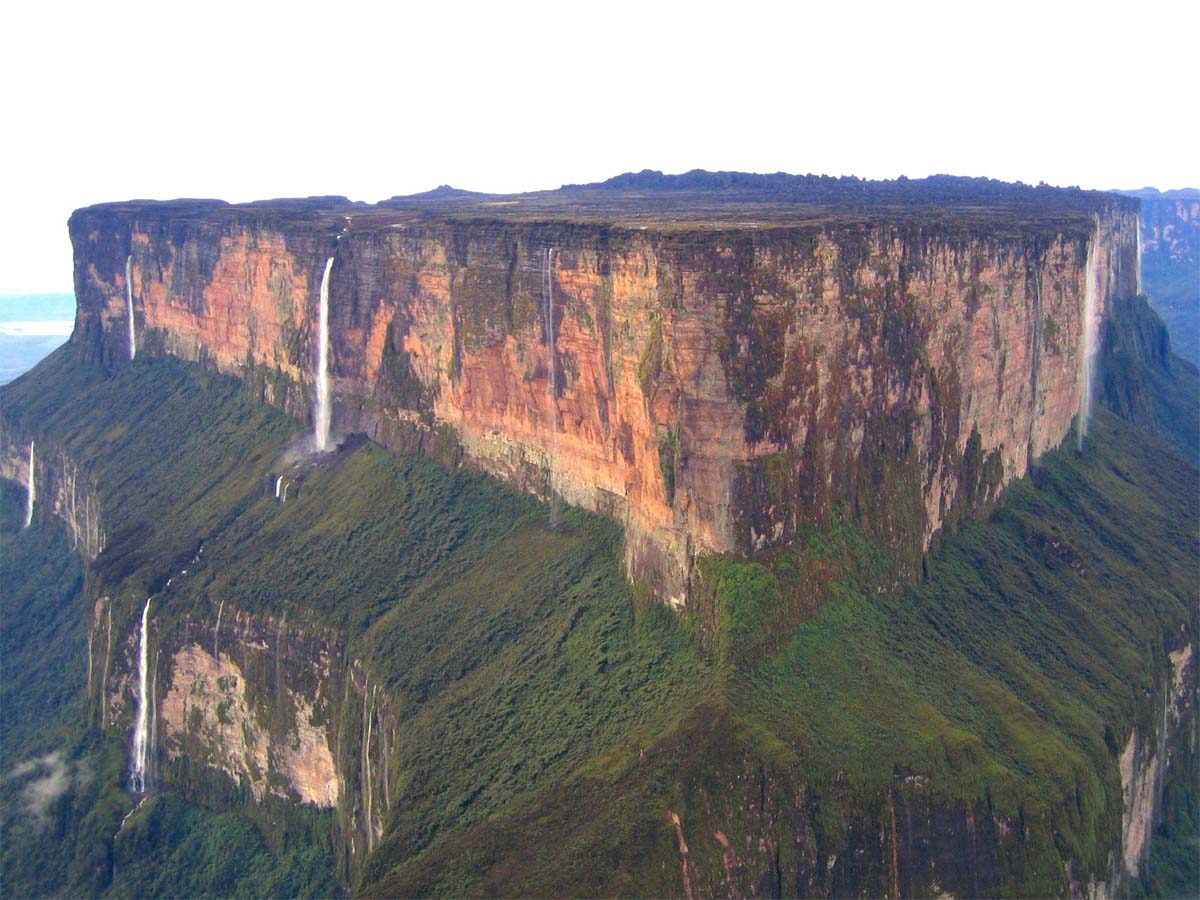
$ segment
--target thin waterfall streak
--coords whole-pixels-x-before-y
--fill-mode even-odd
[[[1137,218],[1136,229],[1136,249],[1135,276],[1136,294],[1139,296],[1143,295],[1142,268],[1142,244],[1141,225],[1140,214]]]
[[[367,718],[367,735],[365,753],[368,770],[367,780],[368,788],[367,826],[368,836],[368,850],[372,848],[374,841],[374,786],[370,770],[371,756],[371,746],[373,726],[374,706],[374,689],[370,692],[371,702]]]
[[[1096,311],[1098,266],[1095,251],[1098,234],[1098,230],[1089,243],[1085,272],[1084,301],[1081,342],[1081,367],[1080,380],[1081,384],[1079,418],[1077,433],[1077,450],[1082,451],[1087,434],[1093,401],[1096,348],[1098,333],[1098,324]]]
[[[276,702],[277,706],[281,706],[282,702],[283,679],[282,668],[282,659],[284,651],[284,631],[286,620],[286,613],[278,624],[274,657],[275,665],[275,678]]]
[[[1034,336],[1033,347],[1033,375],[1030,394],[1030,408],[1031,412],[1028,439],[1029,453],[1034,454],[1035,435],[1042,410],[1040,401],[1041,395],[1040,386],[1041,354],[1044,341],[1042,325],[1043,291],[1042,271],[1038,269],[1034,274],[1034,309],[1033,332]]]
[[[75,480],[72,472],[67,468],[65,474],[66,479],[69,490],[69,497],[68,502],[71,533],[72,550],[75,550],[78,544],[78,528],[76,512],[76,495]]]
[[[136,357],[136,328],[132,289],[132,255],[127,255],[125,267],[125,275],[127,299],[129,350],[130,362]]]
[[[370,748],[371,733],[370,722],[370,693],[369,675],[364,682],[363,735],[363,763],[362,767],[364,819],[367,841],[368,853],[373,842],[373,828],[371,822],[371,793]]]
[[[216,620],[216,624],[214,628],[214,650],[213,655],[214,659],[219,661],[219,632],[224,601],[223,598],[219,604],[218,615]]]
[[[149,738],[149,750],[147,762],[148,782],[153,784],[155,777],[155,761],[157,757],[157,715],[156,686],[158,666],[161,652],[161,647],[156,650],[154,665],[150,673],[150,713]]]
[[[316,386],[317,402],[314,417],[314,444],[317,452],[324,452],[328,445],[331,421],[331,403],[328,371],[329,361],[329,289],[330,274],[334,263],[334,257],[330,256],[326,262],[320,288],[318,355],[316,378]]]
[[[274,491],[274,495],[276,499],[280,499],[280,493],[283,480],[283,475],[279,475],[275,482]]]
[[[550,529],[558,528],[560,514],[558,497],[554,487],[554,468],[557,462],[558,451],[557,398],[557,370],[553,288],[553,270],[554,248],[549,246],[546,251],[543,284],[543,299],[549,360],[550,409],[552,420],[551,436],[552,440],[551,453],[548,468],[548,489],[550,496]]]
[[[131,789],[136,793],[145,793],[147,788],[146,774],[148,754],[149,691],[148,686],[148,616],[151,600],[147,598],[142,614],[139,647],[138,678],[138,696],[135,731],[133,745],[133,769],[131,779]]]
[[[378,692],[377,685],[371,689],[371,696],[370,713],[368,719],[367,742],[367,753],[368,765],[370,760],[370,748],[376,709],[376,700]],[[371,805],[368,818],[369,849],[377,839],[375,822],[377,815],[373,785],[371,783]]]
[[[26,510],[23,528],[28,528],[32,524],[35,504],[36,500],[36,469],[35,442],[31,441],[29,453],[29,473]]]
[[[67,468],[67,477],[70,490],[70,518],[72,541],[72,550],[77,549],[79,542],[79,529],[77,513],[77,505],[76,482],[75,474],[72,468]]]
[[[387,730],[383,728],[381,721],[381,739],[383,750],[382,755],[382,759],[384,763],[384,773],[383,782],[385,806],[385,811],[390,811],[391,807],[390,794],[390,781],[388,763],[390,756]]]
[[[100,718],[102,728],[106,723],[105,706],[107,695],[107,680],[110,666],[112,643],[112,611],[111,600],[107,604],[107,637],[105,659],[101,680],[100,695]]]

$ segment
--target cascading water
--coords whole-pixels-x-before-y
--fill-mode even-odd
[[[132,256],[128,255],[126,260],[125,269],[125,277],[127,293],[128,326],[129,344],[129,356],[131,361],[136,357],[136,329],[133,303],[131,270],[132,266]]]
[[[133,742],[133,765],[131,777],[131,790],[135,793],[145,793],[147,789],[148,749],[150,744],[148,731],[150,698],[148,686],[149,677],[148,654],[148,616],[151,598],[147,598],[142,614],[139,647],[137,716]]]
[[[557,401],[557,370],[553,291],[553,266],[554,248],[550,247],[546,252],[543,280],[543,296],[544,316],[550,364],[550,408],[554,420],[552,424],[552,451],[550,465],[549,489],[551,506],[549,528],[556,529],[559,525],[560,512],[558,496],[553,487],[553,468],[558,456]]]
[[[281,495],[281,489],[283,481],[284,475],[279,475],[275,481],[274,492],[275,499],[280,499]]]
[[[1096,313],[1098,268],[1095,252],[1097,234],[1089,241],[1085,271],[1084,307],[1083,314],[1081,342],[1081,369],[1080,376],[1081,388],[1079,416],[1079,422],[1077,430],[1077,450],[1082,451],[1087,432],[1093,401],[1094,382],[1099,324]]]
[[[1142,272],[1142,246],[1141,225],[1140,216],[1138,216],[1136,227],[1136,267],[1135,272],[1136,294],[1140,296],[1143,295]]]
[[[35,452],[35,443],[31,441],[29,455],[29,473],[26,510],[23,528],[28,528],[32,524],[34,509],[36,498],[36,478],[35,467],[36,463]]]
[[[317,400],[314,418],[314,446],[318,452],[323,452],[328,448],[331,420],[331,404],[328,374],[329,326],[329,283],[331,270],[334,263],[334,257],[329,257],[325,266],[320,288],[318,361],[316,375],[316,388]]]

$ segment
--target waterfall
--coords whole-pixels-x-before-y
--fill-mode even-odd
[[[111,602],[107,602],[107,630],[106,651],[99,696],[100,722],[102,726],[107,724],[105,717],[105,708],[107,693],[107,681],[110,668],[112,641],[112,609]]]
[[[1136,233],[1136,264],[1135,272],[1136,294],[1140,296],[1143,294],[1142,273],[1142,240],[1140,214],[1137,218]]]
[[[150,700],[149,707],[150,713],[149,736],[148,769],[152,771],[157,759],[157,706],[156,693],[157,673],[159,669],[159,663],[161,652],[161,645],[156,651],[154,664],[150,671],[149,694]],[[152,781],[149,777],[146,781]]]
[[[372,792],[370,758],[371,730],[373,708],[369,701],[373,699],[373,694],[370,688],[368,674],[364,682],[364,716],[363,727],[364,731],[363,746],[363,789],[364,821],[366,833],[368,853],[373,846],[374,830],[372,819]]]
[[[1097,344],[1099,325],[1096,308],[1098,268],[1095,252],[1095,247],[1098,237],[1098,231],[1089,242],[1085,272],[1084,306],[1082,323],[1080,372],[1081,392],[1077,438],[1078,451],[1082,451],[1088,428],[1093,400]]]
[[[29,473],[26,510],[25,518],[23,527],[27,528],[32,524],[36,495],[35,458],[35,443],[31,441],[29,455]]]
[[[553,267],[554,247],[549,247],[546,252],[543,282],[543,296],[544,316],[546,324],[546,337],[549,353],[550,377],[550,406],[552,418],[552,450],[548,473],[548,486],[551,506],[549,528],[554,529],[558,527],[560,514],[558,498],[553,486],[553,469],[558,457],[557,398],[556,348],[553,291]]]
[[[546,325],[546,338],[550,351],[551,359],[550,376],[552,395],[556,385],[556,375],[554,363],[554,347],[555,339],[553,313],[553,261],[554,247],[546,249],[545,265],[543,271],[543,296],[544,318]]]
[[[131,779],[131,790],[136,793],[144,793],[147,789],[147,771],[149,742],[148,729],[150,697],[148,687],[148,617],[151,598],[147,598],[142,614],[139,646],[137,715],[133,743],[133,767]]]
[[[328,445],[331,421],[330,392],[328,376],[329,326],[329,279],[335,257],[329,257],[326,262],[320,288],[319,339],[316,385],[317,402],[314,418],[314,444],[317,452],[324,452]]]
[[[223,609],[224,600],[222,599],[220,602],[214,630],[214,650],[213,655],[214,659],[219,661],[219,633],[220,625]]]
[[[279,475],[275,482],[274,491],[274,495],[277,500],[281,498],[281,489],[283,481],[284,475]]]
[[[132,281],[131,272],[132,256],[128,255],[126,260],[125,271],[128,317],[129,347],[129,357],[132,362],[136,355],[136,330],[132,290]]]

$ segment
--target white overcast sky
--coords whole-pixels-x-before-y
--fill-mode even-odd
[[[72,264],[65,220],[76,206],[127,198],[219,197],[233,201],[332,193],[370,201],[442,185],[497,192],[545,189],[650,167],[676,173],[694,168],[888,177],[948,173],[1096,188],[1200,186],[1199,2],[1035,2],[718,2],[461,3],[241,2],[9,2],[0,14],[0,120],[4,123],[0,241],[0,291],[70,289]]]

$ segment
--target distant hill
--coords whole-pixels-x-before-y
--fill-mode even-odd
[[[1140,190],[1119,192],[1142,200],[1141,228],[1143,288],[1153,306],[1167,325],[1175,353],[1200,366],[1200,190],[1193,188],[1163,191],[1144,187]]]

